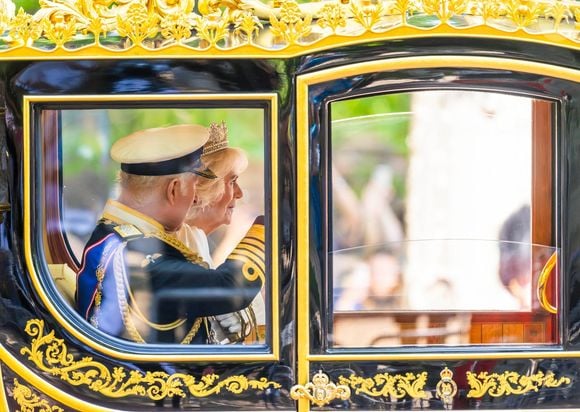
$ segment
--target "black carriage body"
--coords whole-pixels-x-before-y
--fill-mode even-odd
[[[306,410],[315,405],[331,409],[563,409],[580,407],[578,372],[580,368],[580,327],[578,255],[580,250],[580,124],[579,52],[572,48],[506,39],[432,37],[374,42],[289,57],[141,58],[1,62],[4,106],[2,165],[3,220],[0,226],[2,371],[4,404],[13,411],[23,407],[18,395],[24,384],[34,388],[39,404],[67,410],[149,410],[164,409],[241,410]],[[368,96],[432,90],[483,91],[538,99],[551,102],[551,174],[552,246],[558,248],[559,273],[553,294],[558,297],[557,314],[552,323],[554,341],[548,344],[484,345],[405,345],[394,347],[335,347],[332,341],[332,235],[332,160],[330,107],[332,102]],[[45,202],[46,183],[42,125],[46,125],[43,110],[122,108],[186,107],[219,108],[256,107],[264,109],[268,139],[264,147],[265,162],[273,172],[264,171],[267,190],[266,216],[277,237],[270,238],[268,264],[276,266],[277,282],[269,286],[276,308],[270,308],[269,344],[248,347],[163,345],[141,345],[109,337],[93,328],[64,303],[46,273]],[[329,398],[325,403],[291,394],[300,392],[319,370],[338,387],[350,387],[350,397]],[[476,377],[487,372],[487,389],[476,395],[470,372]],[[336,78],[319,74],[349,67],[349,72]],[[52,207],[63,208],[59,186]],[[247,95],[249,100],[229,98],[225,104],[221,97]],[[322,400],[332,389],[320,386]],[[264,95],[275,95],[276,105],[271,105]],[[128,378],[133,372],[140,375],[132,384]],[[374,379],[363,384],[354,377]],[[394,378],[390,386],[380,379]],[[53,355],[54,363],[45,363]]]

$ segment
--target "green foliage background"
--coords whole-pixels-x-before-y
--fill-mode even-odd
[[[388,164],[393,173],[393,184],[397,198],[403,198],[405,194],[406,168],[406,160],[409,155],[409,148],[406,141],[410,125],[411,93],[399,93],[355,98],[331,103],[332,135],[332,151],[336,166],[355,192],[360,195],[374,170],[380,164]]]
[[[110,159],[109,152],[111,145],[120,138],[142,129],[192,123],[208,126],[213,122],[226,122],[230,145],[244,149],[247,154],[252,167],[263,171],[265,138],[264,131],[264,111],[258,108],[196,109],[157,109],[68,110],[62,110],[61,115],[62,120],[61,151],[63,168],[64,198],[65,204],[70,207],[84,209],[100,209],[105,199],[112,195],[111,191],[114,185],[119,168],[118,164]],[[171,136],[167,136],[167,142],[171,145]]]

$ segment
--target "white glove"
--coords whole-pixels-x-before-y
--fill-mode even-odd
[[[237,333],[241,332],[242,328],[241,321],[239,317],[236,313],[227,313],[229,314],[218,315],[214,317],[219,323],[222,328],[229,333]]]

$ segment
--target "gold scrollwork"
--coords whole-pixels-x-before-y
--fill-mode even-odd
[[[428,376],[427,372],[423,372],[416,374],[408,372],[404,374],[398,374],[392,375],[388,373],[377,374],[372,378],[366,378],[353,374],[348,377],[339,376],[339,384],[347,385],[358,394],[362,393],[367,395],[376,397],[381,396],[388,396],[395,399],[400,399],[406,396],[418,399],[427,398],[427,393],[423,390]]]
[[[47,399],[43,399],[34,393],[34,391],[27,386],[19,383],[18,379],[14,378],[13,394],[12,395],[14,399],[20,407],[20,412],[64,412],[63,408],[55,405],[51,405]]]
[[[447,409],[451,409],[453,402],[453,398],[457,392],[457,384],[453,380],[453,372],[446,367],[440,372],[440,380],[436,386],[436,394],[439,399],[441,399]]]
[[[467,372],[467,380],[470,387],[467,397],[474,398],[478,398],[487,394],[493,397],[498,397],[515,394],[518,395],[533,391],[537,391],[542,387],[554,388],[563,385],[571,383],[571,379],[565,376],[558,378],[551,372],[544,374],[542,371],[532,375],[520,375],[519,373],[511,371],[507,371],[500,374],[496,373],[481,372],[477,375],[471,372]]]
[[[305,398],[318,406],[323,406],[336,399],[346,400],[350,398],[351,391],[349,387],[345,385],[336,385],[330,381],[329,376],[320,371],[313,376],[312,381],[303,386],[301,385],[295,385],[291,388],[290,395],[292,399],[296,400]]]
[[[166,397],[177,396],[185,397],[187,390],[193,397],[205,397],[218,393],[223,389],[235,394],[239,394],[249,389],[264,390],[270,387],[279,388],[280,384],[270,381],[265,378],[251,379],[241,375],[230,376],[222,380],[215,374],[207,374],[198,379],[190,375],[179,373],[175,373],[170,375],[163,371],[145,372],[134,370],[128,370],[124,367],[115,367],[112,372],[104,365],[88,357],[77,360],[68,350],[63,340],[55,337],[54,331],[44,334],[44,320],[32,319],[27,322],[25,330],[32,338],[31,348],[25,347],[21,349],[21,354],[26,355],[41,370],[56,376],[74,386],[85,386],[94,391],[111,398],[120,398],[132,395],[144,396],[154,400],[159,400]]]
[[[23,47],[45,53],[69,54],[83,51],[85,56],[104,50],[122,54],[136,46],[148,51],[182,55],[184,51],[212,54],[218,51],[232,51],[244,44],[244,54],[259,55],[281,52],[285,49],[295,50],[322,47],[345,44],[352,44],[353,40],[367,41],[412,34],[427,35],[429,30],[437,30],[437,34],[461,34],[472,30],[484,35],[538,40],[575,47],[580,44],[580,7],[566,0],[334,0],[298,2],[294,0],[278,0],[268,3],[256,0],[39,0],[40,9],[33,15],[15,7],[13,0],[0,0],[0,52],[4,55]]]

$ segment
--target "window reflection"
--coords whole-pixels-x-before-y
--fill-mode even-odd
[[[264,172],[265,110],[260,108],[199,109],[152,108],[138,109],[44,110],[41,115],[45,139],[44,148],[45,192],[46,254],[51,275],[64,300],[77,310],[79,305],[77,273],[82,272],[83,251],[100,219],[110,220],[123,215],[123,224],[131,224],[144,232],[149,219],[126,220],[126,205],[118,208],[111,201],[120,195],[119,165],[110,158],[109,150],[116,141],[137,131],[173,125],[223,125],[230,146],[206,157],[206,161],[220,157],[210,165],[218,177],[214,186],[197,185],[200,190],[207,189],[196,197],[196,206],[186,221],[188,229],[169,233],[203,260],[203,266],[212,269],[222,264],[238,245],[258,215],[264,215]],[[221,296],[233,292],[206,287],[202,290],[186,288],[155,290],[144,268],[154,258],[128,242],[123,251],[123,261],[126,265],[126,291],[118,295],[121,308],[128,307],[122,318],[126,332],[108,332],[114,322],[105,318],[96,327],[116,336],[138,342],[191,343],[266,343],[266,285],[251,303],[239,311],[228,313],[218,311],[204,317],[200,325],[187,317],[194,305],[210,307],[218,302],[240,300],[240,296]],[[178,325],[170,330],[170,339],[165,326],[173,323],[164,321],[168,316],[179,319]],[[187,337],[194,328],[198,336],[205,335],[204,342]],[[58,209],[54,199],[62,198],[62,210]],[[236,156],[236,167],[229,167]],[[159,243],[166,243],[161,236]]]
[[[551,171],[538,171],[539,158],[551,165],[551,129],[549,124],[538,125],[533,113],[534,104],[551,104],[523,97],[476,91],[422,91],[360,98],[331,103],[332,183],[332,251],[334,325],[332,338],[335,346],[352,346],[420,344],[516,343],[549,341],[553,325],[528,321],[543,310],[535,297],[538,277],[555,249],[549,244],[536,244],[551,238],[551,225],[546,218],[543,224],[532,227],[533,216],[550,209],[552,200],[533,197],[533,186],[551,184]],[[507,324],[508,314],[518,314],[519,319]]]

